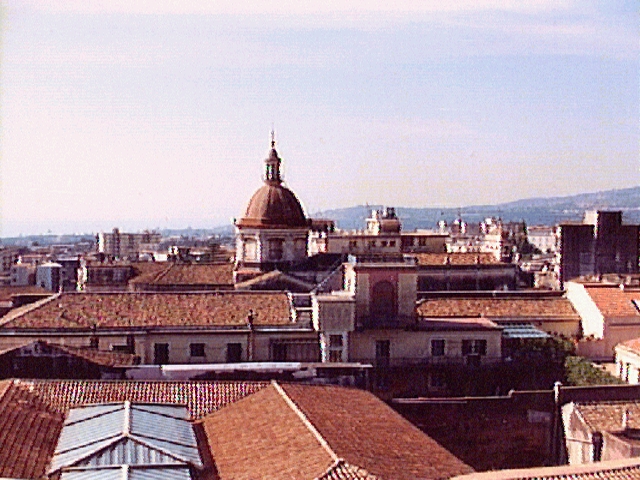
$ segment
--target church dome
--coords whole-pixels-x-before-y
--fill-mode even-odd
[[[306,227],[308,223],[299,200],[294,193],[283,185],[280,173],[280,165],[281,161],[275,149],[275,143],[272,138],[272,147],[268,157],[265,161],[266,173],[265,171],[264,185],[257,190],[250,200],[244,216],[236,222],[237,227],[260,228],[297,228]]]

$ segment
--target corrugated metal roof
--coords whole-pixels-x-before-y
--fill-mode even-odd
[[[188,467],[166,467],[144,466],[141,467],[129,466],[84,468],[63,471],[59,480],[166,480],[191,480],[191,476]]]
[[[540,330],[530,323],[506,323],[500,322],[497,324],[503,327],[503,337],[508,338],[532,339],[539,338],[547,338],[551,335],[545,332]]]
[[[82,407],[71,409],[63,428],[51,464],[49,474],[69,467],[88,466],[99,466],[144,465],[150,468],[155,465],[174,465],[199,468],[203,468],[193,427],[188,421],[189,415],[186,407],[171,405],[133,405],[128,402],[117,404],[107,404]],[[116,478],[124,478],[120,472]],[[136,469],[136,475],[141,473]]]

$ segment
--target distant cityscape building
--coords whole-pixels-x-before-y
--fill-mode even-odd
[[[97,253],[102,254],[108,259],[121,260],[137,260],[142,253],[155,250],[162,238],[160,232],[148,231],[140,233],[127,233],[121,232],[117,227],[110,233],[99,232],[96,237],[96,245]]]
[[[597,276],[610,273],[625,274],[638,273],[638,269],[640,246],[640,225],[627,225],[623,224],[621,211],[587,211],[582,223],[564,223],[558,226],[558,253],[559,259],[558,263],[560,282],[562,286],[568,280],[583,276]]]

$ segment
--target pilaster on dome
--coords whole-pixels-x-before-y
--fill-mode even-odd
[[[277,152],[275,148],[275,135],[273,129],[271,132],[271,148],[269,155],[265,161],[265,183],[276,185],[280,185],[282,182],[281,170],[280,169],[281,164],[281,160],[278,156]]]

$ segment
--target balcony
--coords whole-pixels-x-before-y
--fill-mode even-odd
[[[473,366],[481,366],[497,364],[503,361],[502,356],[482,356],[473,354],[464,356],[440,356],[416,357],[400,357],[376,359],[374,358],[351,358],[350,362],[371,364],[375,367],[411,367],[444,365]]]

